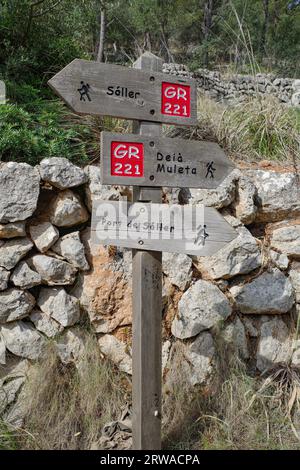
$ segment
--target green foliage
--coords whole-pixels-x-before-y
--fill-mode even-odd
[[[28,111],[22,107],[14,104],[8,104],[0,106],[0,159],[4,161],[25,161],[30,164],[35,165],[43,158],[56,156],[65,157],[76,163],[83,163],[88,162],[88,157],[94,149],[94,145],[89,145],[90,131],[84,124],[66,125],[66,112],[60,103],[54,102],[44,102],[38,100],[38,106],[34,112]],[[28,107],[32,107],[32,103]]]

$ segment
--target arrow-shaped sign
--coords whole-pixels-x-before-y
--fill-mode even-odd
[[[196,84],[195,80],[172,76],[161,73],[90,61],[75,59],[48,82],[50,86],[66,103],[75,113],[82,114],[107,115],[120,118],[160,122],[180,125],[197,125],[197,107]]]
[[[96,249],[99,244],[112,245],[136,249],[184,253],[199,256],[210,256],[234,239],[238,234],[215,209],[201,205],[197,206],[188,206],[146,203],[128,203],[124,201],[96,201],[93,206],[92,223],[92,244]]]
[[[212,189],[217,187],[235,167],[217,143],[204,141],[194,141],[161,137],[151,137],[133,134],[120,134],[101,132],[101,180],[103,184],[115,185],[151,186],[182,187]]]

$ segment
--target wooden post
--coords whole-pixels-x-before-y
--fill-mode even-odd
[[[162,253],[139,250],[133,250],[133,332],[132,341],[133,377],[133,450],[161,450],[161,382],[162,378],[161,337],[162,301]],[[140,187],[133,187],[133,202],[142,201],[161,203],[162,195],[162,188]],[[162,71],[162,60],[147,51],[134,64],[135,68],[156,71]],[[157,123],[138,121],[135,125],[134,131],[142,135],[161,136],[161,124]]]

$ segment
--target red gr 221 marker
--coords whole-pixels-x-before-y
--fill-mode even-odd
[[[174,116],[187,117],[187,118],[191,116],[191,93],[190,86],[186,85],[177,84],[173,83],[163,82],[162,85],[162,108],[161,110],[162,114]]]
[[[125,142],[111,141],[111,176],[136,177],[144,177],[144,147],[143,143],[135,143]]]

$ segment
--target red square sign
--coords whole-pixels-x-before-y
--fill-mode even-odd
[[[144,147],[143,143],[120,142],[116,141],[111,141],[111,176],[134,177],[144,177]]]
[[[167,115],[185,117],[190,117],[191,113],[191,97],[190,86],[173,83],[163,82],[162,85],[162,106],[161,113]]]

